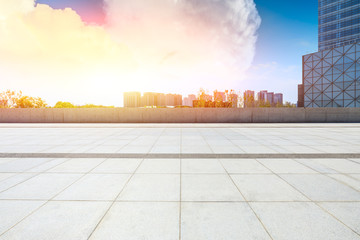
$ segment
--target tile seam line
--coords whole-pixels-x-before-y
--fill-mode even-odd
[[[275,172],[268,167],[264,164],[256,159],[256,161],[265,167],[269,170],[276,176],[281,179],[294,189],[297,191],[323,211],[323,212],[327,214],[340,223],[348,229],[353,232],[357,235],[360,236],[356,231],[342,221],[334,215],[328,211],[322,206],[319,203],[319,201],[315,201],[309,197],[302,191],[285,179],[281,176],[281,174]],[[298,163],[315,171],[319,173],[319,175],[322,175],[322,173],[295,160],[295,159],[291,159]]]
[[[105,210],[104,215],[100,218],[98,222],[87,238],[88,240],[92,238],[93,235],[102,223],[106,217],[117,201],[131,180],[135,175],[138,170],[143,163],[145,159],[143,157],[141,161],[138,165],[125,184],[122,188],[121,190],[110,204],[108,208]],[[153,148],[155,144],[158,140],[165,130],[164,128],[162,131],[157,138],[157,139],[153,144],[151,148]],[[140,135],[133,140],[134,141],[140,137],[142,135]]]
[[[260,218],[251,205],[249,201],[242,192],[229,173],[225,167],[220,159],[217,159],[217,160],[223,168],[225,170],[226,174],[229,178],[230,180],[238,191],[243,198],[244,199],[244,203],[249,207],[252,212],[263,228],[269,237],[269,238],[273,240],[274,239],[265,225]]]
[[[68,185],[59,192],[52,197],[52,198],[44,200],[39,200],[45,202],[42,204],[37,208],[31,212],[15,224],[1,234],[0,233],[0,237],[1,237],[26,219],[30,217],[30,216],[34,214],[42,208],[48,203],[55,199],[56,195],[57,196],[66,189],[72,185],[80,179],[84,177],[87,173],[83,173],[78,175],[82,175],[72,183]],[[49,169],[45,170],[41,173],[37,174],[36,175],[31,178],[33,178],[42,174],[46,174],[47,172],[48,171],[62,164],[70,161],[72,159],[70,159],[65,160],[65,161],[54,166]],[[103,163],[106,159],[102,161]],[[89,173],[92,169],[88,172]],[[99,166],[101,164],[100,162]],[[50,172],[49,174],[51,174]]]

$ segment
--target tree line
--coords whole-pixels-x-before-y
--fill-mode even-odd
[[[0,108],[51,108],[42,98],[38,97],[34,97],[23,95],[22,91],[19,91],[19,92],[7,90],[7,91],[0,93]],[[58,101],[53,108],[114,108],[114,106],[107,106],[90,104],[80,105],[75,105],[69,102],[66,102]]]

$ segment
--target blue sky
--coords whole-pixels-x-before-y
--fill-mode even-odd
[[[301,83],[301,79],[302,55],[317,51],[317,14],[318,0],[255,0],[262,22],[259,32],[255,58],[253,63],[253,67],[248,71],[248,75],[243,81],[242,90],[251,89],[257,91],[264,89],[277,92],[283,92],[285,99],[295,103],[297,99],[297,84]],[[97,18],[101,19],[104,17],[102,9],[102,0],[38,0],[37,3],[44,3],[48,4],[54,8],[59,8],[70,7],[74,9],[84,18],[95,15],[90,13],[98,12]]]
[[[257,46],[257,55],[254,64],[272,61],[294,64],[301,63],[301,56],[309,52],[317,51],[317,8],[318,4],[316,0],[278,0],[274,1],[264,0],[255,0],[260,15],[262,19]]]
[[[250,79],[245,84],[245,88],[250,88],[257,91],[263,89],[284,93],[284,98],[292,102],[297,102],[297,84],[302,82],[302,55],[317,51],[317,10],[318,4],[317,0],[278,0],[274,1],[264,0],[255,0],[262,22],[259,32],[255,58],[253,64],[255,69],[250,70]]]

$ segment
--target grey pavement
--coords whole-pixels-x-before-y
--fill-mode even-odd
[[[360,155],[360,124],[210,124],[173,124],[154,124],[84,125],[68,124],[36,125],[26,124],[16,125],[2,124],[0,128],[0,151],[5,157],[0,158],[0,239],[67,239],[179,240],[300,239],[360,239],[360,157],[349,158],[348,154]],[[87,154],[87,159],[79,156],[66,157],[68,153]],[[300,159],[301,154],[311,154]],[[252,157],[263,153],[261,158]],[[274,159],[274,153],[281,157]],[[33,153],[39,156],[31,158]]]

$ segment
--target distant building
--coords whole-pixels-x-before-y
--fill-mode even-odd
[[[166,106],[166,95],[162,93],[158,93],[156,96],[157,98],[155,102],[156,102],[156,106]]]
[[[142,97],[142,106],[157,106],[157,93],[149,92],[145,92]]]
[[[266,98],[266,103],[267,101],[270,105],[274,105],[274,92],[268,92]]]
[[[182,95],[176,94],[166,94],[165,97],[165,105],[168,106],[181,106],[182,104]]]
[[[304,86],[303,84],[299,84],[298,87],[298,98],[297,107],[304,107]]]
[[[166,106],[175,106],[175,94],[166,94]]]
[[[128,92],[124,93],[124,107],[131,108],[136,108],[141,107],[141,93],[137,92]]]
[[[251,107],[255,107],[255,92],[250,90],[246,90],[244,93],[244,108]]]
[[[265,104],[265,106],[270,106],[274,107],[278,104],[283,105],[283,94],[281,93],[268,92],[267,90],[264,90],[257,93],[257,104],[261,105],[260,106]]]
[[[274,105],[283,105],[283,94],[281,93],[278,93],[274,94]]]
[[[186,106],[192,107],[193,105],[193,101],[197,99],[196,96],[197,95],[191,94],[190,95],[189,94],[187,98],[186,96],[183,100],[183,105]]]
[[[183,102],[182,104],[182,95],[176,94],[174,96],[174,103],[175,105],[173,106],[182,106]]]
[[[262,102],[266,102],[267,100],[267,95],[268,91],[266,90],[264,90],[257,93],[257,100]]]

